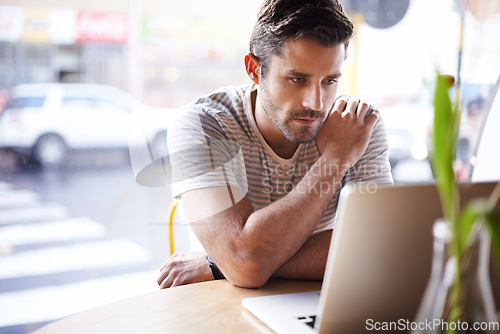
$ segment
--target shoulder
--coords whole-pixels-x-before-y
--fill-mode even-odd
[[[376,143],[379,145],[388,145],[388,135],[386,126],[385,121],[382,115],[380,115],[377,121],[374,126],[370,142],[372,143]]]
[[[243,85],[239,86],[230,86],[221,88],[206,96],[202,97],[187,105],[186,109],[201,111],[204,111],[208,113],[226,113],[233,114],[238,111],[242,110],[245,97],[245,93],[248,89],[250,85]]]
[[[227,126],[245,123],[245,113],[244,109],[245,101],[245,95],[250,87],[249,85],[242,85],[238,86],[230,86],[219,89],[190,103],[179,109],[179,113],[172,125],[173,129],[193,129],[204,130],[212,128],[222,131]]]
[[[222,117],[235,116],[243,111],[244,100],[246,90],[250,87],[247,85],[242,85],[240,86],[230,86],[219,89],[205,96],[199,98],[181,108],[178,119],[189,119],[195,117],[199,117],[208,116],[212,118]]]
[[[244,105],[245,93],[248,89],[250,85],[243,85],[239,86],[230,86],[219,89],[184,106],[178,110],[178,114],[175,120],[169,128],[169,135],[174,135],[178,138],[185,138],[195,133],[206,135],[212,138],[220,138],[224,137],[228,126],[239,123],[244,116]]]

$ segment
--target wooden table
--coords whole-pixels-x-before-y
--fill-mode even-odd
[[[89,334],[104,333],[108,334],[115,333],[218,333],[272,333],[272,331],[250,313],[244,309],[241,303],[242,298],[294,292],[321,290],[321,281],[307,281],[271,279],[264,287],[257,289],[247,289],[235,287],[225,280],[220,280],[194,284],[157,291],[133,297],[91,309],[51,323],[35,332],[36,334],[57,333],[80,333]]]

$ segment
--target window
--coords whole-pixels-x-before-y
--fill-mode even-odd
[[[89,98],[77,97],[66,97],[63,99],[62,106],[64,108],[87,108],[91,109],[96,107],[96,103],[93,99]]]
[[[5,109],[26,108],[41,108],[44,104],[46,100],[46,98],[42,96],[38,97],[34,96],[36,97],[24,97],[12,99],[6,104]]]
[[[7,108],[45,108],[48,116],[34,118],[0,115],[0,315],[0,331],[27,332],[71,313],[136,294],[157,289],[156,273],[168,256],[167,213],[172,200],[169,186],[147,187],[139,185],[128,148],[130,124],[138,132],[134,138],[145,163],[159,161],[166,154],[154,150],[154,146],[165,147],[169,122],[177,115],[179,107],[220,87],[250,83],[242,63],[261,0],[232,1],[174,0],[87,1],[77,0],[43,2],[32,0],[4,0],[0,6],[0,107],[7,101]],[[459,150],[464,178],[470,177],[467,168],[479,136],[490,91],[500,75],[500,9],[496,0],[468,1],[471,5],[464,12],[460,0],[395,0],[397,6],[373,8],[386,1],[341,0],[356,27],[356,33],[350,45],[340,84],[341,93],[362,96],[378,106],[382,113],[389,133],[392,170],[396,183],[432,181],[428,147],[432,117],[432,90],[436,69],[457,77],[460,56],[462,82],[460,96],[464,111]],[[37,90],[12,99],[13,88],[23,84],[39,84],[42,88],[50,83],[59,85],[82,84],[65,96],[61,90]],[[175,226],[177,250],[190,250],[191,237],[186,226]],[[56,114],[62,108],[80,109],[77,117]],[[120,110],[107,118],[100,112],[107,108]],[[464,27],[464,39],[460,44],[460,30]]]

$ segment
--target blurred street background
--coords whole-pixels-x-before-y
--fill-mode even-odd
[[[166,132],[179,107],[222,86],[249,83],[242,63],[261,0],[230,1],[78,0],[0,0],[0,333],[29,333],[43,325],[71,314],[109,302],[157,289],[156,277],[161,265],[168,257],[167,215],[171,202],[168,161],[164,161],[166,180],[161,186],[151,187],[135,182],[138,171],[165,156]],[[455,76],[461,65],[463,118],[457,155],[457,170],[462,180],[467,180],[488,94],[500,75],[500,4],[494,0],[451,0],[341,0],[358,31],[351,43],[341,83],[341,93],[362,96],[380,108],[388,129],[392,169],[395,183],[433,182],[428,149],[432,123],[432,91],[436,70]],[[183,225],[175,225],[176,250],[190,251],[189,228]],[[132,142],[124,134],[125,125],[139,131],[138,141]]]

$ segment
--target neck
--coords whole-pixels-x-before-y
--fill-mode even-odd
[[[258,97],[257,91],[253,91],[251,97],[251,101],[252,109],[257,127],[259,131],[271,149],[280,157],[286,159],[292,158],[296,151],[299,145],[288,140],[274,124],[268,116],[264,109],[263,109]]]

